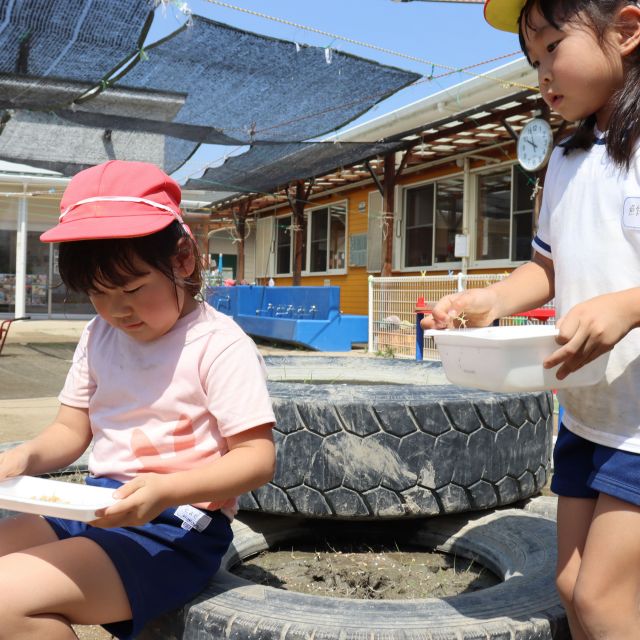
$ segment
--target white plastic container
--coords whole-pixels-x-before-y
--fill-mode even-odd
[[[59,481],[31,476],[17,476],[0,482],[0,508],[27,513],[37,514],[87,522],[96,519],[95,514],[96,510],[110,506],[117,501],[111,496],[116,489],[91,486],[83,484]]]
[[[445,373],[450,382],[458,385],[499,392],[548,390],[593,385],[603,378],[608,361],[609,351],[561,380],[556,379],[556,373],[560,365],[551,369],[545,369],[542,364],[544,359],[560,347],[555,339],[559,331],[552,325],[528,325],[448,330],[427,330],[424,335],[433,336],[440,355]]]

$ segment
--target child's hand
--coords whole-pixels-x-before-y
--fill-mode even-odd
[[[171,474],[162,474],[149,473],[140,475],[118,488],[114,493],[114,497],[120,499],[117,503],[96,513],[100,518],[90,523],[94,527],[107,528],[127,526],[138,526],[149,522],[170,506],[167,498]]]
[[[564,316],[557,321],[556,326],[559,330],[557,341],[562,346],[544,361],[545,368],[551,368],[562,363],[555,377],[560,380],[613,348],[634,326],[634,315],[625,303],[626,291],[596,297],[575,306]]]
[[[496,295],[491,289],[481,288],[448,295],[440,299],[433,308],[430,315],[426,315],[421,322],[422,329],[441,329],[467,327],[481,327],[490,325],[494,318],[494,307],[496,300]]]
[[[17,447],[10,449],[3,453],[0,453],[0,480],[24,474],[28,467],[28,456],[23,447],[17,445]]]

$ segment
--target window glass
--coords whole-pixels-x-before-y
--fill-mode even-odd
[[[405,257],[405,267],[418,267],[432,265],[433,225],[434,197],[434,185],[430,184],[425,186],[407,190],[406,195]]]
[[[462,233],[463,199],[464,180],[462,176],[439,181],[436,184],[436,224],[434,258],[434,263],[449,262],[460,260],[454,256],[455,239],[456,234]]]
[[[314,272],[327,270],[327,240],[328,218],[328,209],[313,211],[311,217],[310,240],[310,271]]]
[[[535,178],[528,174],[518,165],[514,165],[513,171],[514,175],[513,187],[514,191],[513,202],[513,221],[511,255],[511,261],[526,261],[532,258],[531,242],[533,235],[533,221],[534,202],[533,193],[535,185]]]
[[[291,272],[291,257],[292,235],[292,216],[286,216],[288,217],[276,218],[276,224],[277,228],[276,237],[276,273],[281,274],[287,274]]]
[[[511,168],[493,173],[478,176],[478,206],[476,228],[476,259],[481,260],[509,259],[510,243],[509,239],[510,227],[511,189]]]
[[[16,234],[13,230],[0,229],[0,312],[14,312],[15,292]]]
[[[306,226],[308,230],[309,262],[309,272],[325,272],[331,270],[346,269],[346,205],[332,205],[328,207],[315,210],[305,213]]]
[[[302,240],[301,245],[302,258],[302,262],[301,271],[307,271],[308,258],[307,253],[307,247],[308,239],[307,235],[309,227],[309,215],[306,211],[303,215],[303,227],[301,235]]]
[[[27,232],[27,253],[25,307],[27,312],[32,313],[48,313],[49,266],[50,244],[42,243],[39,238],[41,234],[39,232]]]

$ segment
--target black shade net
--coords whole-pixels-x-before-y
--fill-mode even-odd
[[[240,143],[253,143],[261,141],[301,141],[316,137],[346,124],[366,111],[378,102],[418,79],[418,74],[391,67],[340,52],[305,46],[244,31],[194,15],[192,26],[184,27],[170,37],[144,50],[149,59],[139,59],[133,68],[119,81],[118,86],[184,93],[188,98],[173,122],[213,127]]]
[[[337,168],[353,164],[372,157],[386,154],[406,146],[406,142],[388,143],[326,143],[294,143],[272,146],[255,146],[244,154],[227,159],[221,166],[207,169],[201,178],[188,180],[185,187],[189,189],[214,190],[229,190],[239,192],[269,193],[299,179],[314,178],[328,173]]]
[[[69,92],[46,91],[46,79],[59,79],[96,84],[113,72],[138,51],[145,36],[145,26],[153,15],[153,2],[149,0],[0,0],[0,78],[14,75],[30,81],[29,85],[18,85],[12,93],[5,87],[1,98],[14,106],[45,107],[68,103]]]
[[[113,130],[70,124],[54,114],[34,111],[20,110],[13,114],[4,127],[0,136],[0,159],[12,162],[19,162],[71,176],[81,170],[112,159],[135,160],[155,163],[171,173],[179,168],[195,150],[196,144],[187,140],[168,139],[164,136],[145,132]]]
[[[338,166],[348,147],[352,161],[360,160],[358,149],[368,150],[371,145],[343,145],[343,152],[326,152],[332,145],[320,145],[321,152],[308,152],[311,147],[288,144],[311,139],[342,127],[385,98],[418,79],[420,75],[330,49],[307,46],[248,32],[197,16],[168,37],[142,49],[153,7],[153,0],[0,0],[0,158],[70,174],[108,159],[145,160],[162,166],[169,174],[179,168],[202,143],[222,145],[276,145],[259,153],[256,147],[247,154],[252,172],[263,172],[255,163],[262,160],[268,164],[262,184],[282,185],[284,178],[301,179],[319,175],[319,165],[328,172],[333,158]],[[223,181],[230,185],[243,182],[234,175]]]

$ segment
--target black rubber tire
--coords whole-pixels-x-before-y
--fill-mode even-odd
[[[555,496],[537,496],[525,502],[522,508],[527,512],[556,521],[557,519],[557,514],[558,498]]]
[[[319,518],[364,519],[423,517],[494,508],[511,504],[536,494],[546,483],[550,468],[553,421],[552,393],[540,392],[500,394],[448,385],[440,363],[362,358],[308,357],[266,358],[277,425],[274,432],[277,450],[277,468],[272,482],[240,498],[240,509],[273,514]]]
[[[358,600],[313,596],[255,584],[229,573],[227,569],[240,561],[274,545],[297,538],[308,540],[325,528],[335,530],[335,524],[255,515],[243,518],[246,524],[234,523],[235,539],[221,570],[203,594],[180,610],[153,621],[140,636],[140,640],[219,638],[238,640],[478,640],[564,640],[570,638],[565,616],[554,586],[555,560],[555,524],[549,520],[509,508],[473,518],[454,516],[407,522],[400,527],[387,523],[340,523],[340,529],[353,540],[369,539],[373,533],[387,541],[396,540],[475,559],[505,580],[491,588],[441,599],[401,600]]]

